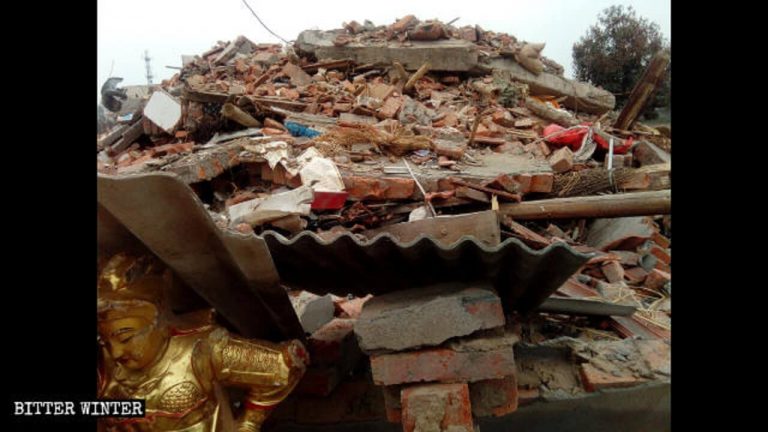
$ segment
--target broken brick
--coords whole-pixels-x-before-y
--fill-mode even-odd
[[[560,173],[566,172],[572,169],[573,165],[573,154],[569,147],[562,147],[554,152],[549,159],[550,165],[555,172]]]
[[[489,379],[501,379],[516,372],[513,347],[517,339],[510,335],[464,340],[450,343],[445,347],[432,348],[416,351],[387,354],[375,354],[370,356],[371,368],[374,382],[378,385],[391,385],[412,382],[430,381],[451,382],[471,382]]]
[[[391,96],[386,98],[383,105],[378,109],[377,114],[378,119],[390,119],[396,117],[403,103],[403,99],[395,96]]]
[[[662,271],[654,268],[648,274],[644,282],[644,286],[655,290],[659,290],[663,288],[665,284],[671,280],[671,275],[667,272]]]
[[[468,384],[426,384],[403,389],[401,393],[402,416],[403,432],[437,431],[470,432],[474,430]]]
[[[475,417],[498,416],[506,415],[517,410],[518,406],[518,391],[516,375],[514,374],[501,379],[480,381],[469,384],[470,396],[472,412]]]
[[[613,388],[630,387],[640,383],[644,380],[629,374],[621,374],[615,375],[601,370],[589,363],[585,363],[580,366],[580,374],[585,389],[589,392],[594,392],[599,390]]]
[[[608,261],[602,265],[601,269],[606,278],[608,282],[613,283],[620,282],[624,280],[624,270],[621,264],[617,261]]]
[[[349,198],[361,200],[364,199],[381,200],[394,199],[407,199],[414,195],[416,188],[414,180],[409,178],[389,177],[382,177],[344,176],[345,189],[349,194]]]
[[[437,155],[443,155],[455,160],[460,160],[463,156],[466,148],[466,144],[458,143],[452,141],[444,140],[435,140],[435,146],[434,150]]]

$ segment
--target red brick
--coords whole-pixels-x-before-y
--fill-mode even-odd
[[[474,431],[469,392],[467,384],[427,384],[403,389],[401,395],[403,431],[412,432],[428,430],[441,431],[461,431],[470,432]]]
[[[629,283],[634,284],[638,284],[643,283],[648,275],[648,272],[641,267],[633,267],[625,270],[625,277]]]
[[[327,365],[332,365],[341,362],[350,343],[354,346],[356,343],[353,331],[355,320],[335,318],[313,333],[308,340],[308,347],[312,364]]]
[[[352,176],[344,176],[345,189],[349,194],[349,198],[362,200],[363,199],[383,200],[392,199],[408,199],[413,195],[416,187],[414,180],[409,178],[389,177],[376,178],[374,177]]]
[[[620,282],[624,280],[625,273],[623,268],[621,264],[617,261],[608,261],[602,265],[601,269],[603,274],[608,282],[613,283]]]
[[[653,269],[648,275],[645,280],[644,285],[645,286],[651,289],[659,290],[671,279],[671,275],[668,273],[657,269]]]
[[[518,390],[516,377],[514,374],[502,379],[494,380],[486,380],[469,384],[472,412],[475,417],[496,416],[502,416],[516,411],[518,406]]]
[[[667,265],[671,265],[671,257],[668,253],[667,250],[657,245],[653,245],[650,249],[649,252],[658,258],[658,260],[662,262]]]
[[[417,351],[378,355],[372,355],[370,359],[374,382],[378,385],[391,385],[412,382],[429,381],[452,382],[471,382],[489,379],[499,379],[512,374],[516,371],[512,346],[508,344],[501,344],[493,348],[487,347],[483,350],[462,348],[436,348]]]
[[[592,392],[603,389],[625,387],[630,387],[640,383],[644,380],[628,374],[619,376],[614,375],[600,370],[588,363],[580,365],[580,373],[585,390]]]
[[[668,249],[671,243],[671,241],[660,233],[656,232],[651,236],[651,240],[655,243],[662,248],[667,249]]]
[[[399,111],[403,103],[402,98],[393,96],[387,98],[384,102],[383,106],[379,109],[377,113],[377,117],[381,119],[390,119],[395,117]]]
[[[397,33],[404,31],[409,25],[418,21],[414,15],[407,15],[393,24],[389,26],[389,29]]]
[[[402,423],[401,386],[382,386],[382,391],[384,398],[385,409],[387,421],[394,423]]]
[[[455,160],[459,160],[463,157],[466,147],[466,145],[450,141],[442,140],[438,140],[435,142],[435,146],[434,150],[437,155],[441,155],[446,156]]]
[[[364,304],[374,296],[370,295],[363,297],[357,297],[350,300],[343,298],[335,303],[337,316],[340,318],[350,318],[357,319],[360,315]]]
[[[572,169],[573,165],[573,154],[569,147],[562,147],[554,152],[550,158],[549,162],[552,168],[555,172],[560,173],[566,172]]]
[[[514,127],[515,122],[512,116],[509,111],[500,109],[496,111],[492,114],[491,119],[496,124],[506,127]]]
[[[552,173],[537,173],[532,175],[531,179],[531,183],[529,192],[533,192],[548,193],[552,191],[554,177]]]
[[[441,118],[433,122],[432,126],[436,128],[447,127],[454,127],[459,124],[459,119],[455,112],[449,111]]]

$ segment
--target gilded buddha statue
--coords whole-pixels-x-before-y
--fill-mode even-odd
[[[100,427],[107,431],[166,431],[203,432],[229,430],[258,431],[272,408],[288,396],[304,373],[308,357],[300,341],[277,343],[240,338],[214,323],[181,330],[173,325],[174,315],[164,302],[164,288],[172,282],[172,273],[156,258],[147,256],[135,257],[119,253],[108,261],[98,276],[98,330],[101,349],[100,358],[98,396],[104,399],[145,399],[145,418],[113,418],[104,420]],[[246,390],[241,417],[228,426],[226,419],[231,419],[230,405],[222,387],[237,386]]]

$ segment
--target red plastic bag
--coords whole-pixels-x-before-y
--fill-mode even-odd
[[[588,132],[591,123],[583,123],[580,127],[569,130],[557,124],[551,124],[543,129],[543,135],[548,143],[558,146],[568,146],[574,151],[578,151],[581,147],[584,137]],[[632,147],[633,138],[624,139],[614,138],[614,154],[624,154]],[[597,144],[597,145],[608,152],[610,146],[608,140],[599,134],[593,134],[592,138]]]

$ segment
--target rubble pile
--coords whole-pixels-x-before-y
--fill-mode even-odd
[[[533,312],[518,314],[494,285],[431,286],[349,299],[295,290],[290,295],[309,340],[310,355],[316,359],[296,393],[275,416],[315,421],[295,399],[319,398],[345,387],[347,401],[373,398],[361,383],[344,379],[359,372],[362,353],[369,358],[373,383],[383,388],[385,413],[368,407],[356,418],[349,409],[324,409],[326,413],[343,412],[327,422],[382,416],[403,424],[406,431],[429,424],[472,429],[473,417],[508,415],[519,406],[559,391],[575,394],[669,378],[667,362],[671,335],[671,219],[669,215],[671,129],[652,128],[616,111],[613,95],[599,88],[563,77],[563,67],[541,55],[546,46],[472,26],[457,27],[408,15],[385,27],[351,20],[335,31],[303,31],[292,46],[257,44],[242,36],[196,56],[185,56],[182,71],[150,94],[132,116],[98,138],[97,171],[106,175],[127,176],[169,172],[193,189],[220,230],[293,239],[308,235],[327,244],[347,235],[362,243],[388,236],[407,246],[425,237],[448,248],[468,237],[491,249],[510,239],[524,244],[532,255],[562,245],[589,256],[588,261]],[[555,347],[565,353],[549,366],[536,353],[544,347]],[[436,406],[445,416],[433,419]],[[618,116],[627,127],[615,127]]]

